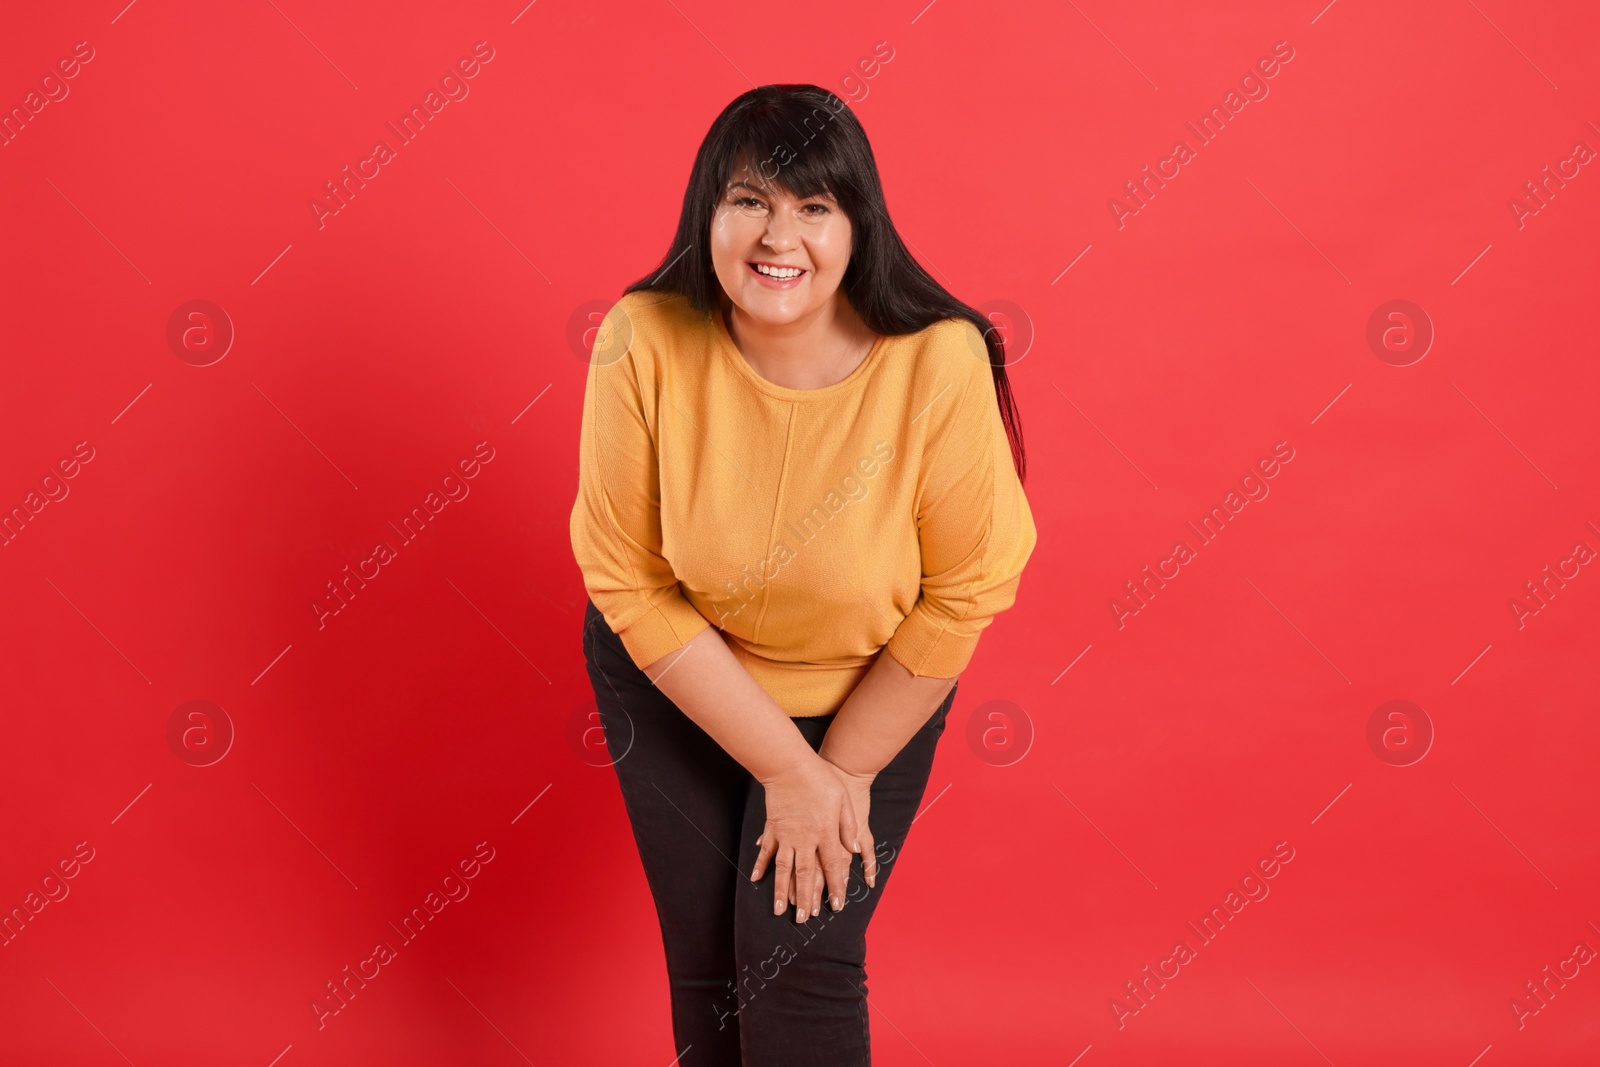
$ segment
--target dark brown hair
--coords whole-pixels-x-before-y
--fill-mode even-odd
[[[776,84],[757,87],[735,98],[714,121],[699,148],[686,189],[675,237],[656,271],[628,286],[625,291],[669,291],[683,295],[696,310],[709,315],[719,307],[722,290],[715,273],[709,246],[710,224],[736,162],[744,159],[766,179],[799,199],[830,194],[852,221],[853,253],[841,284],[853,308],[867,326],[880,335],[912,334],[944,319],[965,318],[979,330],[987,350],[999,406],[1019,480],[1025,479],[1025,458],[1020,420],[1006,374],[1003,338],[985,314],[951,296],[909,253],[889,217],[875,160],[864,130],[846,102],[830,92],[811,84]]]

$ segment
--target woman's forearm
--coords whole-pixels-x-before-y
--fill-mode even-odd
[[[683,646],[642,669],[669,699],[758,780],[767,784],[779,773],[817,756],[788,716],[734,656],[717,627],[709,626]]]
[[[846,700],[824,737],[819,754],[842,770],[855,775],[876,775],[896,756],[915,733],[927,723],[957,679],[915,676],[885,649]]]

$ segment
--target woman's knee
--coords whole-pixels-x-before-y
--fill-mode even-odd
[[[785,915],[772,915],[769,898],[763,898],[760,907],[744,910],[735,926],[735,952],[742,990],[752,991],[776,985],[779,989],[814,989],[843,975],[855,974],[859,978],[865,962],[865,922],[868,917],[862,905],[871,891],[857,878],[852,880],[845,907],[837,914],[825,903],[821,914],[795,924],[792,909]]]

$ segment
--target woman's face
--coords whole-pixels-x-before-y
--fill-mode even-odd
[[[723,289],[745,315],[774,327],[806,318],[833,302],[850,260],[852,248],[852,224],[842,209],[827,195],[800,200],[740,162],[727,183],[711,224],[710,245],[714,268]],[[795,268],[801,272],[795,277],[773,277],[757,271],[758,264],[792,275]]]

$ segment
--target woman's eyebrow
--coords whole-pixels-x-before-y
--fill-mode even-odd
[[[776,188],[773,184],[757,185],[742,179],[736,179],[728,183],[729,188],[741,187],[765,195],[773,195],[772,191]],[[836,199],[826,191],[808,196],[794,198],[802,201],[815,199],[830,200]]]

